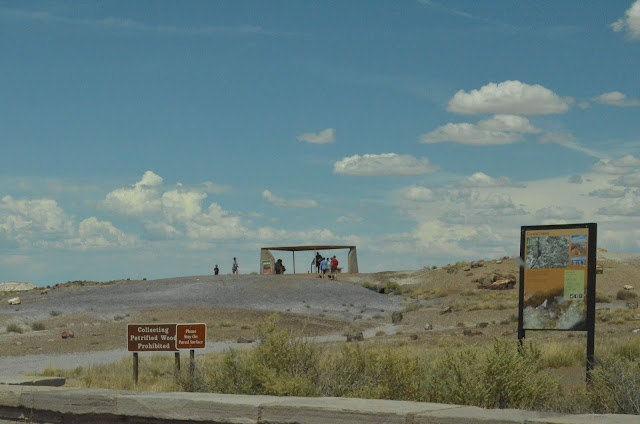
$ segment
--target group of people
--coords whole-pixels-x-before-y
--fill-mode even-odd
[[[330,258],[328,257],[323,259],[320,263],[319,269],[321,273],[321,277],[324,279],[326,275],[327,278],[335,280],[338,272],[338,261],[335,255]]]
[[[234,275],[238,275],[239,267],[236,257],[233,258],[232,270],[232,274]],[[214,268],[214,275],[219,275],[219,268],[217,264],[216,264]]]

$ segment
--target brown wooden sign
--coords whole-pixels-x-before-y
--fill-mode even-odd
[[[178,324],[176,334],[176,345],[177,349],[201,349],[205,348],[206,340],[206,324]]]
[[[128,351],[138,352],[161,351],[177,351],[176,344],[176,330],[177,324],[129,324],[127,327],[127,335]]]

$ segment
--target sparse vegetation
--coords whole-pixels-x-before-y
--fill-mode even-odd
[[[45,374],[75,377],[85,387],[153,391],[167,391],[178,390],[259,395],[330,396],[404,400],[474,405],[487,408],[512,408],[601,413],[626,413],[639,414],[638,403],[640,399],[640,341],[634,339],[599,348],[596,368],[592,375],[593,384],[576,392],[563,392],[559,383],[548,370],[560,367],[582,366],[584,362],[584,346],[577,342],[546,344],[543,349],[533,344],[526,344],[521,347],[513,340],[496,339],[491,346],[481,347],[454,340],[439,344],[426,351],[420,347],[414,347],[405,340],[383,345],[364,342],[344,344],[336,350],[328,345],[319,345],[297,333],[279,328],[276,316],[258,325],[258,334],[261,344],[255,349],[208,355],[199,360],[196,378],[192,380],[182,375],[177,386],[173,377],[173,359],[167,356],[141,357],[140,384],[134,388],[130,372],[130,361],[124,360],[115,364],[65,371],[46,369]]]
[[[637,298],[637,294],[635,292],[628,290],[622,289],[617,292],[616,297],[617,300],[633,300]]]
[[[42,322],[38,321],[31,323],[31,329],[34,331],[42,331],[46,329],[46,325]]]
[[[6,326],[6,332],[9,333],[15,333],[22,334],[23,332],[23,330],[21,326],[16,323],[11,323]]]

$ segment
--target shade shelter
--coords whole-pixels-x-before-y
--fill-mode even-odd
[[[312,252],[322,251],[344,249],[349,249],[347,264],[347,273],[358,273],[358,267],[356,246],[334,245],[303,245],[299,246],[287,246],[265,247],[261,248],[260,261],[260,274],[268,274],[275,273],[274,269],[275,265],[275,259],[271,251],[281,251],[292,252],[293,266],[293,273],[296,273],[295,252],[306,251],[314,251]]]

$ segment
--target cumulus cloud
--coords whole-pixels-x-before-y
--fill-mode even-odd
[[[621,198],[614,201],[610,204],[606,206],[599,209],[598,213],[602,215],[625,216],[640,216],[640,199],[636,196],[630,196]]]
[[[296,200],[288,200],[278,197],[274,195],[268,190],[264,190],[262,193],[262,198],[275,206],[283,208],[314,208],[318,206],[318,203],[314,200],[310,199]]]
[[[574,219],[583,217],[583,212],[574,207],[549,206],[544,208],[538,209],[534,214],[535,217],[542,220],[551,219]]]
[[[517,81],[506,81],[499,83],[490,83],[478,89],[474,89],[467,93],[463,90],[458,91],[449,102],[447,110],[451,112],[462,114],[487,114],[536,115],[557,114],[567,112],[574,99],[566,98],[561,98],[550,90],[540,85],[531,85]]]
[[[593,101],[597,102],[597,103],[615,106],[622,107],[635,107],[640,106],[640,102],[636,99],[628,99],[626,95],[618,91],[611,92],[605,93],[597,97],[593,98]]]
[[[471,187],[525,187],[525,185],[513,182],[509,178],[505,177],[493,178],[481,172],[477,172],[470,176],[459,181],[460,185]]]
[[[80,246],[85,249],[92,248],[105,248],[128,247],[134,247],[138,242],[137,237],[125,234],[124,232],[116,228],[111,222],[98,220],[96,217],[90,217],[80,222],[78,232],[79,238],[78,242]]]
[[[628,190],[623,189],[609,188],[603,188],[601,189],[594,190],[588,193],[588,196],[594,197],[605,198],[617,198],[624,197]]]
[[[0,202],[0,233],[4,233],[6,238],[15,239],[24,242],[44,237],[67,237],[72,235],[74,231],[73,222],[62,209],[55,200],[49,199],[19,200],[9,196],[4,196]]]
[[[485,130],[492,131],[517,132],[518,133],[537,133],[541,131],[534,127],[527,118],[521,116],[501,114],[503,115],[496,115],[489,119],[478,122],[478,127]]]
[[[201,203],[208,196],[204,193],[189,191],[184,192],[174,190],[163,193],[161,200],[163,214],[167,219],[169,223],[179,222],[183,223],[191,220],[195,217],[202,213],[202,208]]]
[[[315,144],[326,144],[335,142],[335,130],[332,128],[328,128],[317,133],[305,133],[297,136],[297,140],[308,143]]]
[[[612,184],[616,185],[630,187],[628,186],[635,187],[640,187],[640,171],[636,171],[627,175],[623,175],[611,181]]]
[[[581,184],[583,183],[583,179],[581,175],[575,174],[568,177],[568,182],[572,184]]]
[[[610,25],[615,32],[626,32],[630,39],[640,39],[640,0],[636,0],[620,19]]]
[[[633,168],[640,167],[640,160],[631,155],[627,155],[621,158],[613,160],[601,160],[592,166],[592,170],[595,172],[608,174],[619,175],[626,174],[633,172]]]
[[[518,133],[488,130],[469,123],[450,123],[439,127],[434,131],[421,135],[419,142],[426,144],[431,144],[443,142],[451,142],[455,143],[479,146],[500,145],[510,144],[523,141],[523,137]]]
[[[218,204],[212,203],[205,212],[193,218],[192,220],[185,223],[186,234],[189,239],[196,241],[212,241],[220,239],[234,239],[246,236],[247,231],[240,217],[222,209]]]
[[[432,166],[426,158],[417,159],[409,155],[399,155],[394,153],[378,154],[374,154],[356,155],[344,158],[334,164],[334,173],[343,175],[372,177],[383,176],[411,176],[422,175],[432,173],[438,170],[437,166]]]
[[[159,194],[159,188],[162,183],[162,178],[151,171],[146,171],[141,179],[131,187],[117,189],[107,194],[106,199],[102,202],[102,206],[108,210],[119,215],[128,216],[139,217],[156,213],[160,211],[161,207],[161,200]]]
[[[433,191],[426,187],[420,186],[412,186],[407,188],[403,192],[403,198],[409,200],[417,202],[426,202],[434,200],[434,195]]]

